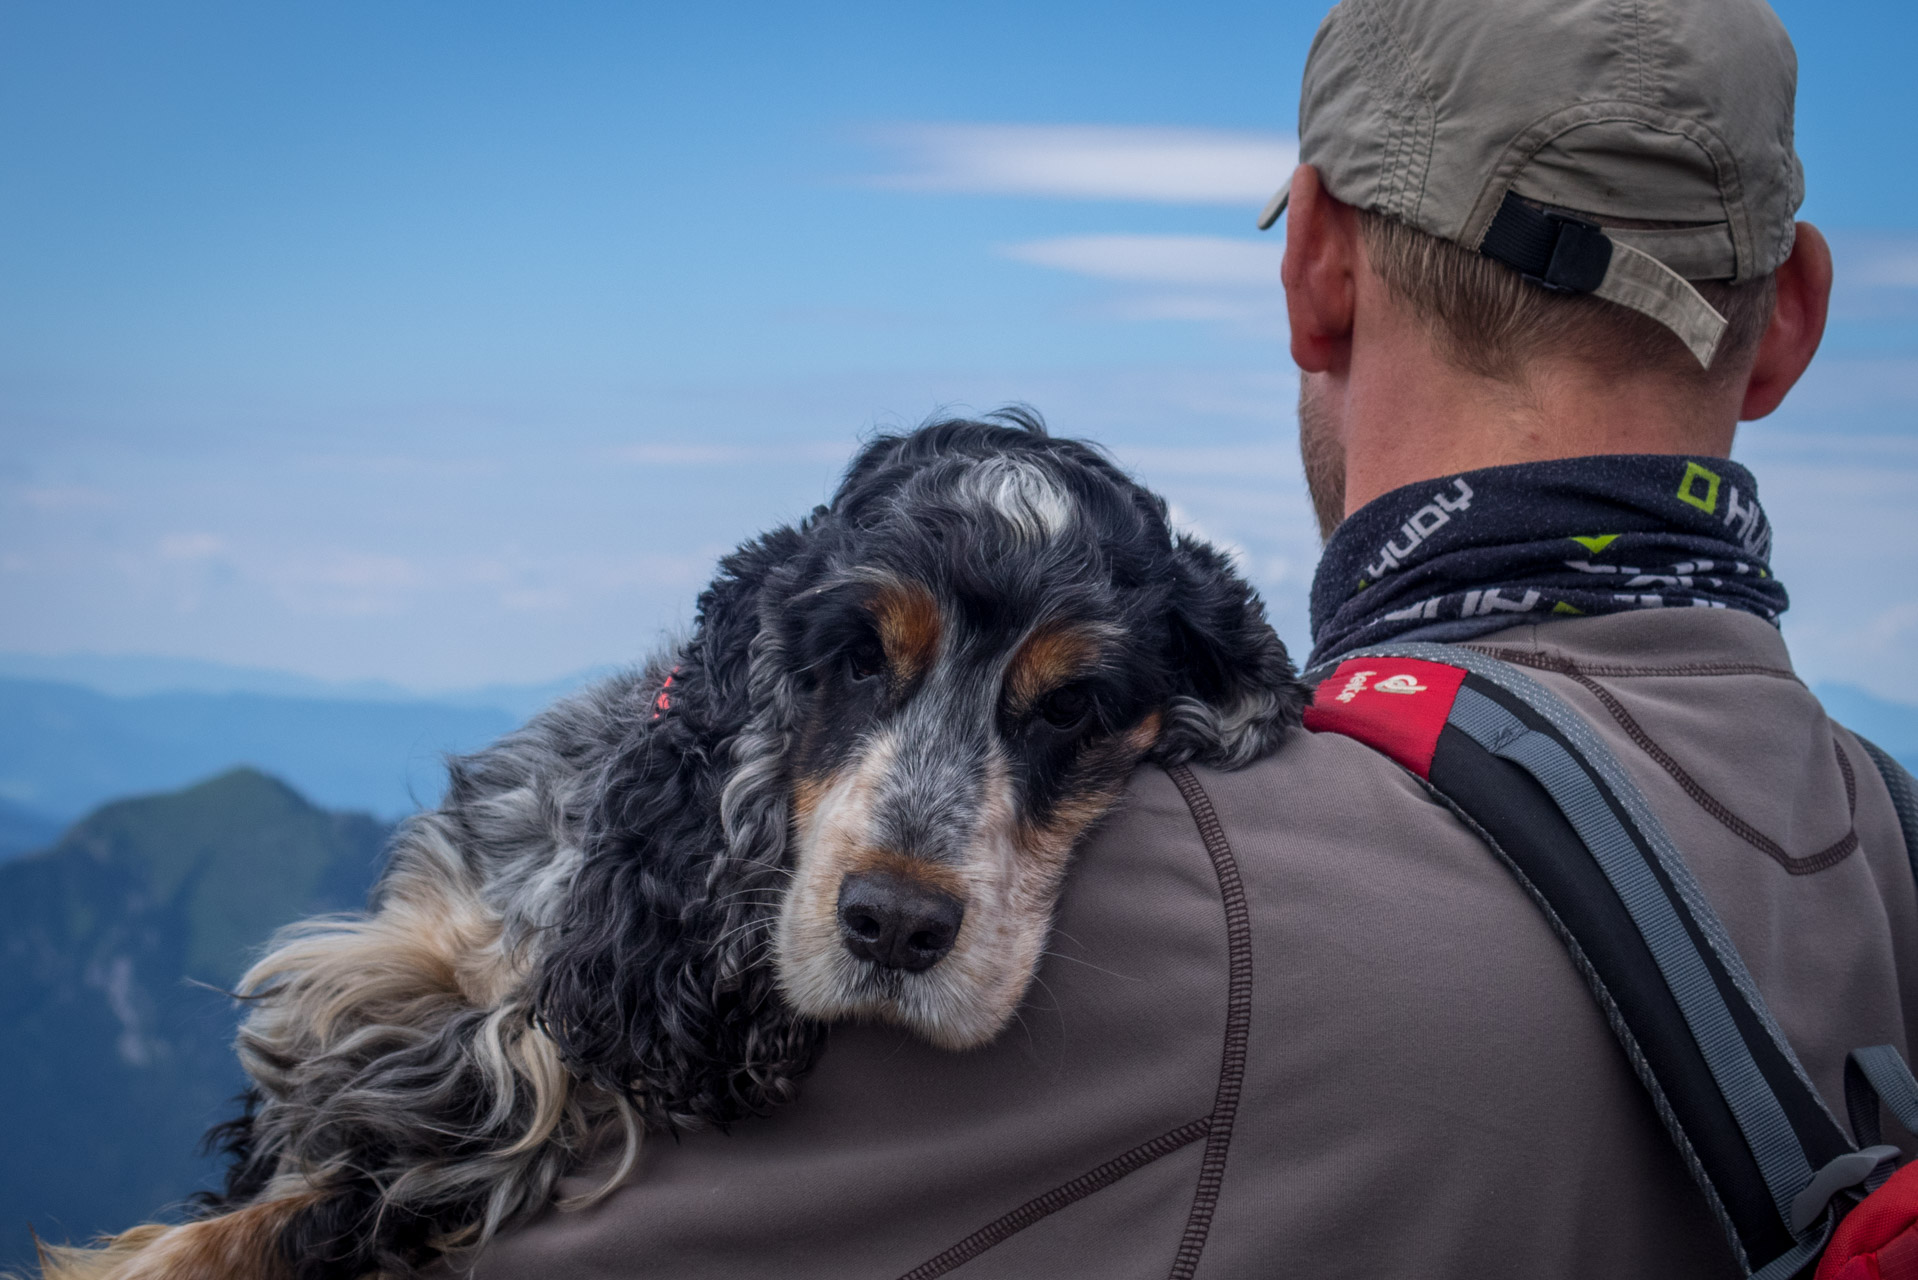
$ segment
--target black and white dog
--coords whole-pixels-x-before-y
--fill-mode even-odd
[[[1013,412],[991,422],[947,421],[876,440],[859,453],[829,506],[746,545],[723,562],[690,638],[650,664],[559,704],[489,749],[455,762],[445,802],[402,826],[369,915],[309,921],[285,931],[246,978],[239,1052],[254,1084],[247,1116],[223,1128],[234,1159],[225,1196],[188,1225],[135,1227],[96,1250],[47,1250],[48,1277],[332,1280],[407,1272],[438,1255],[469,1248],[552,1196],[557,1179],[593,1147],[624,1144],[623,1177],[645,1132],[737,1121],[792,1099],[833,1020],[889,1020],[953,1049],[985,1043],[1010,1021],[1040,961],[1070,850],[1117,799],[1140,760],[1242,766],[1277,747],[1307,698],[1255,595],[1213,548],[1170,532],[1164,504],[1085,444],[1048,437],[1035,419]]]

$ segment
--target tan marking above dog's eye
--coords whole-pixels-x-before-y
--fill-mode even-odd
[[[1006,695],[1009,708],[1015,716],[1022,716],[1040,707],[1046,696],[1095,667],[1099,656],[1099,644],[1096,635],[1078,627],[1055,627],[1039,631],[1027,638],[1009,664],[1006,679]]]
[[[872,596],[865,604],[877,624],[879,642],[885,659],[901,683],[910,683],[930,665],[938,650],[941,634],[941,618],[937,602],[929,591],[918,583],[896,582],[886,586]]]

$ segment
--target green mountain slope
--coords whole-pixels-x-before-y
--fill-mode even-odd
[[[215,1180],[216,1163],[197,1152],[207,1125],[230,1114],[242,1081],[229,1046],[237,1016],[231,1000],[206,987],[229,988],[273,929],[303,915],[359,907],[371,885],[388,828],[368,816],[319,810],[277,779],[240,768],[179,792],[110,803],[72,827],[51,849],[0,866],[0,1134],[6,1135],[0,1166],[0,1268],[30,1261],[29,1224],[47,1239],[77,1239],[146,1219]]]

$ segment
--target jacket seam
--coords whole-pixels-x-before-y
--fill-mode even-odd
[[[1801,858],[1794,857],[1777,842],[1745,821],[1703,786],[1647,732],[1617,697],[1591,677],[1597,674],[1642,674],[1646,672],[1606,672],[1599,666],[1583,666],[1571,660],[1550,655],[1498,653],[1501,658],[1566,676],[1593,694],[1627,736],[1671,777],[1694,803],[1746,843],[1764,853],[1792,875],[1810,875],[1838,865],[1857,849],[1860,840],[1856,829],[1857,787],[1855,772],[1841,744],[1834,737],[1833,746],[1846,789],[1850,830],[1829,847]],[[1772,669],[1760,668],[1736,674],[1758,674]],[[1675,674],[1674,669],[1658,669],[1657,674]],[[1733,674],[1716,670],[1710,674]],[[1694,670],[1684,674],[1705,674]]]
[[[1024,1203],[904,1274],[898,1280],[935,1280],[1040,1221],[1114,1183],[1133,1172],[1202,1138],[1206,1140],[1197,1187],[1168,1280],[1191,1280],[1210,1230],[1222,1184],[1232,1131],[1243,1087],[1252,1009],[1252,948],[1249,909],[1235,858],[1209,797],[1188,766],[1176,765],[1166,769],[1191,814],[1217,878],[1226,921],[1228,964],[1227,1015],[1213,1111],[1140,1145]]]
[[[930,1280],[942,1276],[1046,1217],[1114,1183],[1133,1172],[1205,1136],[1211,1128],[1212,1117],[1202,1116],[1136,1147],[1066,1183],[1049,1190],[981,1228],[933,1258],[903,1274],[899,1280]]]
[[[1683,663],[1664,665],[1645,665],[1602,663],[1579,664],[1555,655],[1490,645],[1463,645],[1462,647],[1518,665],[1565,673],[1575,670],[1594,676],[1627,678],[1638,677],[1684,677],[1752,675],[1783,679],[1802,684],[1794,670],[1762,664],[1730,662],[1714,663]]]
[[[1188,806],[1216,873],[1226,920],[1229,965],[1226,1026],[1223,1040],[1220,1075],[1197,1186],[1185,1231],[1168,1280],[1191,1280],[1209,1234],[1223,1182],[1233,1127],[1243,1088],[1252,1009],[1253,958],[1249,910],[1236,859],[1209,796],[1189,767],[1180,763],[1166,770]]]

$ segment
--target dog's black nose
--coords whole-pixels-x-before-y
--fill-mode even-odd
[[[850,876],[842,882],[838,910],[843,943],[852,955],[890,969],[920,972],[939,962],[952,948],[964,914],[964,904],[950,894],[890,874],[877,872]]]

